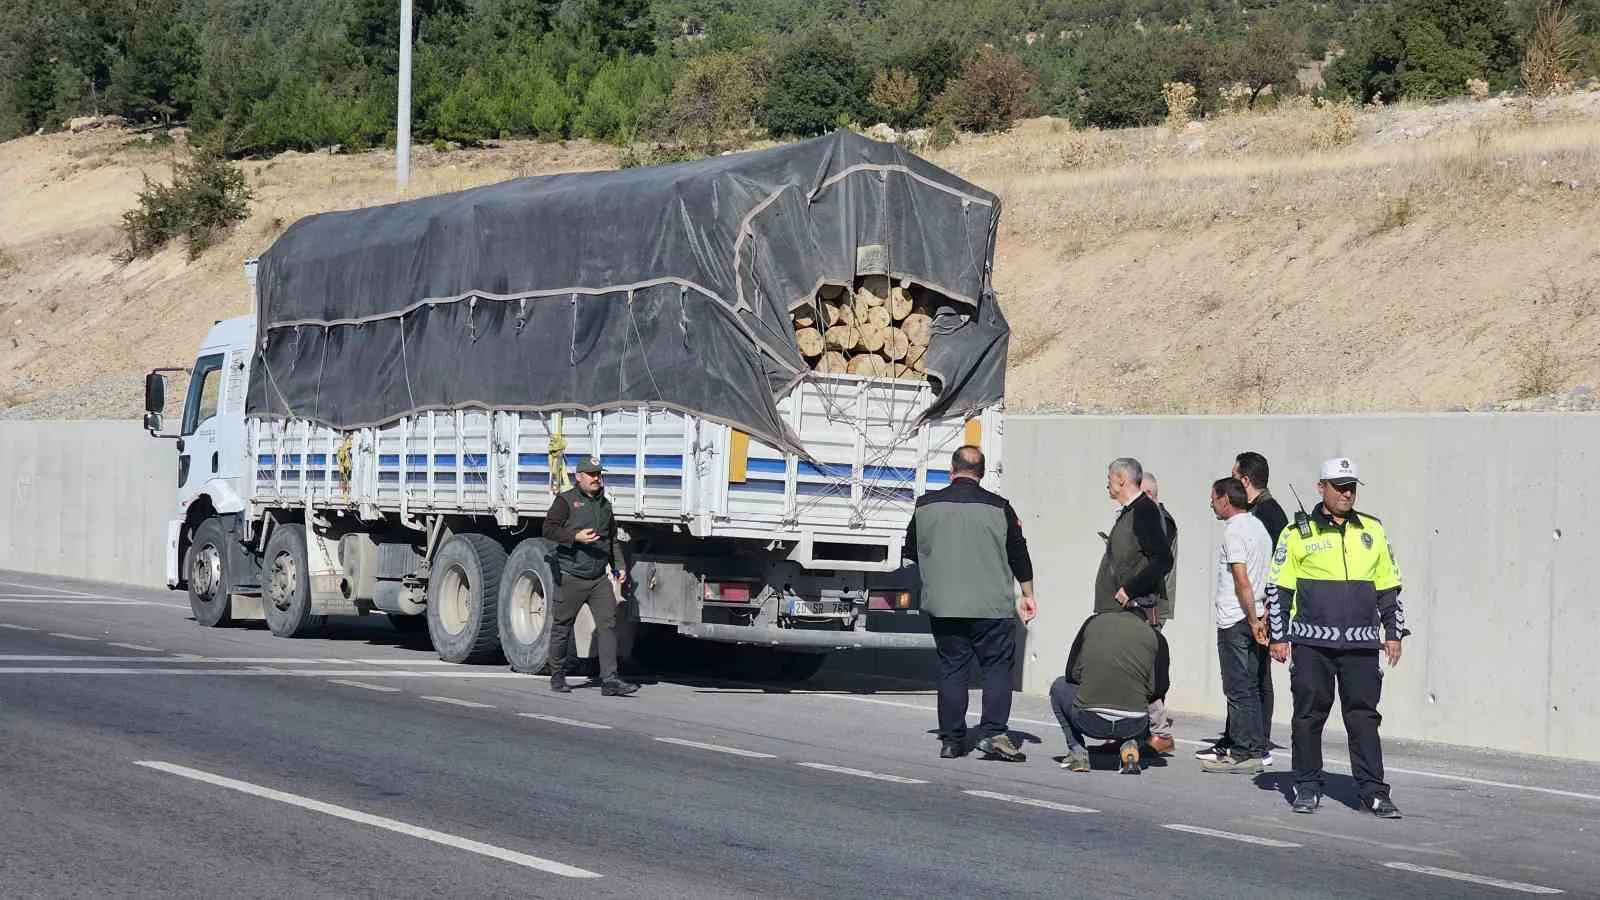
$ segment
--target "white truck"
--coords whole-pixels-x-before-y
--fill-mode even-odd
[[[251,386],[270,380],[271,348],[255,259],[245,265],[256,313],[214,323],[190,367],[153,370],[146,381],[146,427],[152,434],[177,440],[177,511],[166,532],[167,586],[187,592],[197,623],[210,627],[263,618],[275,636],[314,635],[325,616],[383,614],[401,631],[426,631],[441,659],[461,663],[507,661],[516,671],[536,673],[545,666],[555,584],[550,545],[541,535],[542,518],[578,461],[596,456],[606,468],[606,489],[626,539],[630,575],[619,618],[624,653],[655,636],[763,646],[759,678],[805,679],[831,650],[931,648],[926,625],[917,614],[915,571],[902,556],[903,534],[918,495],[947,483],[950,453],[964,443],[980,444],[990,462],[985,484],[996,490],[1003,470],[1001,403],[930,419],[938,380],[808,373],[772,403],[800,445],[783,447],[675,403],[621,401],[548,410],[515,403],[405,410],[379,423],[338,427],[321,417],[265,408]],[[166,431],[166,374],[188,372],[178,429]],[[579,652],[588,656],[587,613],[579,624]],[[422,393],[421,374],[407,374],[409,394]]]

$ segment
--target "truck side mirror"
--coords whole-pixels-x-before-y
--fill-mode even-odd
[[[145,382],[145,396],[146,426],[150,427],[152,414],[158,422],[165,407],[165,376],[153,371],[147,374]]]

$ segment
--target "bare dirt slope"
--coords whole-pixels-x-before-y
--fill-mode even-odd
[[[928,157],[1001,195],[1005,203],[995,279],[1014,329],[1010,408],[1189,412],[1262,411],[1300,412],[1478,407],[1523,397],[1564,407],[1588,405],[1586,387],[1600,380],[1600,93],[1555,99],[1532,111],[1506,101],[1362,110],[1299,109],[1218,119],[1187,128],[1085,133],[1048,119],[1024,122],[1007,135],[967,138]],[[155,147],[126,131],[24,137],[0,149],[0,417],[130,417],[138,413],[141,374],[152,366],[185,364],[209,324],[248,308],[241,262],[263,250],[286,224],[308,213],[394,200],[392,153],[291,155],[244,164],[256,196],[251,215],[227,240],[191,262],[180,247],[128,265],[115,262],[121,213],[133,205],[144,174],[165,181],[176,147]],[[415,151],[411,194],[451,190],[528,174],[611,167],[613,149],[571,141],[564,145],[518,143],[477,151]]]

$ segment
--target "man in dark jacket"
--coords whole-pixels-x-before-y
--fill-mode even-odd
[[[1161,507],[1141,489],[1145,471],[1140,462],[1132,458],[1118,458],[1108,466],[1107,493],[1121,507],[1109,534],[1102,533],[1105,549],[1096,577],[1094,607],[1096,613],[1136,609],[1151,625],[1160,622],[1159,609],[1166,595],[1166,578],[1174,566],[1172,547]],[[1176,747],[1173,738],[1163,733],[1167,728],[1163,702],[1153,710],[1162,723],[1149,738],[1150,747],[1158,753],[1169,753]]]
[[[1061,766],[1076,772],[1089,772],[1090,758],[1083,742],[1085,737],[1120,741],[1121,771],[1127,774],[1141,773],[1138,740],[1148,734],[1152,722],[1146,713],[1150,704],[1164,699],[1169,683],[1168,647],[1164,636],[1148,624],[1141,610],[1130,608],[1094,614],[1084,623],[1072,645],[1064,675],[1054,680],[1050,691],[1052,706],[1067,742],[1068,752]]]
[[[975,657],[983,674],[982,715],[975,747],[987,757],[1019,762],[1025,758],[1007,735],[1012,693],[1016,622],[1019,609],[1024,624],[1035,616],[1031,560],[1017,515],[1005,499],[980,487],[986,463],[979,447],[967,445],[953,453],[950,486],[920,496],[906,534],[906,553],[918,565],[921,610],[928,616],[941,668],[936,685],[941,758],[955,758],[966,754],[966,716],[968,704],[966,673]],[[1020,606],[1012,580],[1021,583]]]
[[[1260,453],[1253,451],[1246,451],[1238,454],[1231,474],[1243,483],[1251,514],[1261,521],[1272,540],[1275,549],[1283,531],[1288,523],[1288,518],[1280,504],[1273,498],[1268,489],[1270,469],[1267,459]]]
[[[1118,516],[1109,534],[1103,534],[1105,550],[1095,579],[1094,612],[1116,611],[1130,606],[1152,611],[1158,607],[1165,592],[1164,581],[1174,562],[1159,506],[1141,491],[1143,468],[1137,459],[1119,458],[1108,466],[1107,493],[1119,506]]]
[[[590,607],[597,638],[602,695],[623,696],[636,692],[639,687],[618,677],[616,630],[617,595],[606,569],[610,563],[617,587],[625,582],[627,572],[611,504],[603,491],[603,468],[593,458],[578,465],[575,488],[556,495],[544,521],[543,538],[557,545],[555,556],[558,596],[554,606],[548,655],[551,672],[551,689],[562,694],[571,690],[564,677],[572,654],[571,642],[574,624],[584,604]]]

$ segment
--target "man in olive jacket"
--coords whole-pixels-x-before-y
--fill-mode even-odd
[[[626,569],[612,507],[604,492],[602,466],[592,458],[578,465],[575,487],[555,497],[543,523],[543,537],[556,545],[555,562],[558,596],[554,605],[548,652],[552,690],[561,693],[571,691],[564,677],[571,653],[572,628],[584,604],[590,607],[598,642],[599,670],[603,696],[624,696],[638,691],[638,687],[619,678],[615,629],[617,598],[606,571],[609,563],[619,586],[626,578]]]
[[[1129,608],[1156,610],[1165,594],[1165,578],[1173,567],[1174,560],[1159,505],[1141,491],[1143,468],[1137,459],[1119,458],[1108,466],[1107,493],[1120,507],[1110,533],[1104,534],[1105,548],[1096,578],[1093,611],[1097,613]]]
[[[949,486],[920,496],[906,534],[907,555],[916,560],[921,586],[921,610],[928,616],[941,668],[936,683],[941,758],[955,758],[966,754],[967,668],[975,657],[983,674],[982,715],[975,746],[987,757],[1019,762],[1025,758],[1008,736],[1018,611],[1026,624],[1035,614],[1031,560],[1018,517],[1006,499],[979,486],[986,464],[980,448],[967,444],[953,453]],[[1021,584],[1021,602],[1017,602],[1013,580]]]

